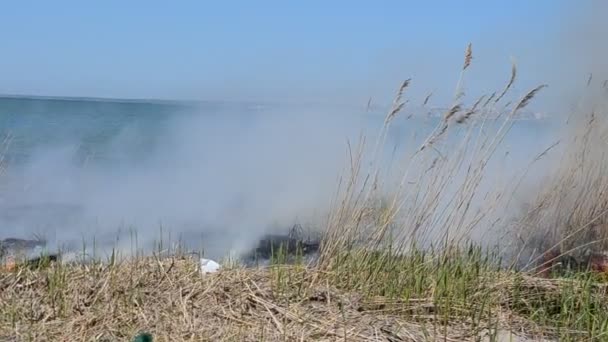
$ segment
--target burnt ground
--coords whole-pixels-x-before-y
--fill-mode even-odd
[[[267,234],[261,237],[253,248],[240,256],[241,261],[247,266],[253,266],[267,264],[271,262],[273,258],[280,259],[282,263],[291,263],[297,260],[306,260],[310,261],[314,260],[319,251],[321,239],[317,236],[310,234],[304,234],[304,230],[297,224],[284,233]],[[0,261],[7,264],[12,259],[23,265],[37,265],[43,262],[51,262],[60,261],[63,259],[60,253],[45,250],[46,244],[45,240],[35,239],[8,238],[0,241]]]
[[[282,258],[284,262],[294,261],[298,258],[311,260],[318,254],[321,241],[319,236],[305,235],[301,226],[297,224],[290,229],[288,233],[282,234],[268,234],[263,236],[259,241],[256,247],[244,254],[242,258],[245,263],[249,265],[260,263],[267,263],[273,258]]]

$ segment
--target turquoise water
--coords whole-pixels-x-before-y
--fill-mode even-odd
[[[256,115],[268,114],[254,104],[232,104],[212,103],[198,104],[126,101],[114,100],[92,100],[13,98],[0,98],[0,135],[10,137],[10,146],[5,157],[10,164],[25,163],[38,148],[59,145],[71,144],[75,146],[74,162],[93,159],[115,162],[126,156],[135,159],[142,157],[146,152],[158,147],[164,137],[167,123],[179,116],[197,115],[206,116],[206,121],[213,124],[224,119],[232,124],[234,115],[238,117],[240,126],[253,123]],[[547,132],[546,124],[532,121],[525,121],[517,125],[515,136],[535,139]],[[402,122],[393,128],[389,145],[397,143],[410,133]],[[377,126],[381,124],[382,116],[370,116],[365,122]],[[418,132],[421,137],[433,127],[433,122],[426,122]],[[128,136],[124,144],[117,146],[112,142],[126,132]],[[282,110],[290,111],[288,107]]]
[[[0,128],[2,133],[10,135],[11,140],[7,158],[10,163],[25,163],[38,148],[56,145],[73,144],[77,149],[74,156],[78,162],[92,156],[110,161],[119,156],[110,144],[126,126],[133,130],[133,138],[119,148],[134,159],[158,143],[156,139],[162,132],[163,125],[173,115],[177,115],[190,107],[178,104],[163,104],[128,102],[33,99],[21,98],[0,98]]]
[[[0,98],[0,135],[9,138],[4,160],[5,171],[0,179],[0,236],[26,237],[31,234],[41,234],[54,241],[81,241],[84,235],[115,244],[118,231],[136,229],[142,242],[158,239],[159,230],[170,231],[174,240],[180,238],[192,246],[205,248],[216,254],[226,250],[242,248],[271,227],[289,227],[297,221],[315,220],[327,207],[335,190],[337,177],[347,162],[347,139],[354,143],[362,130],[375,131],[383,122],[382,112],[376,115],[357,109],[224,103],[194,103],[59,99]],[[545,122],[523,121],[517,123],[505,145],[516,164],[538,152],[550,144],[549,128]],[[400,117],[389,132],[387,154],[395,145],[411,147],[413,134],[421,138],[433,128],[434,120],[406,120]]]

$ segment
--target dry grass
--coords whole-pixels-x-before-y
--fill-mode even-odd
[[[600,304],[605,311],[605,287],[580,279],[548,280],[500,270],[478,254],[438,258],[430,254],[426,258],[380,258],[350,265],[349,273],[326,272],[300,265],[274,265],[265,269],[226,268],[215,274],[200,274],[196,261],[185,257],[132,259],[124,263],[67,266],[55,265],[33,269],[22,267],[0,275],[0,341],[126,341],[142,331],[150,332],[157,341],[433,341],[497,341],[498,334],[510,331],[521,338],[558,338],[568,340],[604,336],[585,324],[606,324],[606,312],[592,306]],[[372,271],[383,273],[383,282],[362,282]],[[581,311],[592,308],[587,314]]]
[[[0,334],[4,339],[47,341],[105,340],[127,340],[142,330],[150,331],[158,341],[221,340],[256,341],[261,340],[381,340],[392,335],[414,340],[423,340],[422,324],[402,319],[394,313],[402,305],[381,299],[366,300],[357,295],[339,291],[322,280],[317,273],[302,268],[283,270],[290,278],[284,281],[279,279],[278,271],[236,269],[210,275],[201,275],[197,270],[197,264],[189,260],[175,260],[160,262],[149,259],[110,267],[97,266],[90,268],[83,267],[51,268],[33,272],[23,269],[0,276],[1,319]],[[391,310],[378,310],[389,305]]]
[[[471,288],[465,301],[459,301],[445,291],[453,287],[443,288],[440,279],[435,279],[415,297],[381,295],[371,291],[353,291],[329,274],[301,266],[274,266],[267,269],[227,269],[214,274],[201,274],[195,261],[185,258],[171,258],[162,260],[143,258],[115,265],[67,266],[58,265],[34,270],[22,268],[0,276],[0,339],[20,341],[127,341],[141,331],[150,332],[157,341],[212,341],[223,340],[246,341],[337,341],[420,341],[437,340],[454,341],[477,340],[483,336],[491,342],[498,331],[519,331],[523,329],[537,337],[555,334],[551,327],[543,326],[530,319],[528,311],[539,305],[540,295],[548,301],[559,299],[564,280],[544,280],[527,277],[517,277],[509,273],[484,270],[471,280],[484,285]],[[586,332],[571,331],[571,336],[585,336]],[[449,280],[462,279],[457,274],[448,275]],[[431,271],[430,275],[439,276],[441,272]]]
[[[597,103],[593,108],[588,108],[579,119],[568,123],[568,128],[559,142],[563,146],[559,160],[555,163],[555,167],[539,186],[537,194],[519,219],[516,232],[519,236],[523,253],[533,260],[538,259],[540,254],[548,250],[579,257],[592,252],[608,251],[608,175],[606,171],[608,159],[604,148],[608,142],[607,104],[603,102]]]
[[[405,155],[402,163],[405,167],[402,173],[382,178],[391,171],[383,169],[385,163],[380,152],[385,148],[386,137],[391,125],[405,105],[402,86],[385,119],[383,126],[371,152],[366,155],[366,141],[362,140],[356,148],[350,150],[351,160],[350,168],[341,181],[326,229],[327,233],[321,261],[322,267],[329,267],[332,263],[333,256],[356,245],[364,245],[364,251],[390,246],[397,250],[408,250],[414,242],[424,247],[441,245],[446,248],[466,242],[472,231],[484,225],[493,225],[488,220],[501,208],[498,201],[503,199],[502,189],[491,189],[491,193],[482,188],[482,184],[496,177],[487,173],[487,167],[495,152],[510,130],[517,115],[545,86],[541,85],[524,94],[500,121],[492,120],[501,116],[502,111],[495,108],[496,101],[479,105],[486,96],[482,96],[470,106],[457,102],[451,105],[437,124],[436,128],[428,135],[413,155]],[[460,101],[463,86],[464,72],[471,65],[472,49],[470,45],[465,52],[465,62],[457,85],[455,101]],[[516,76],[514,71],[503,93],[510,89]],[[409,79],[404,84],[411,84]]]
[[[575,136],[585,142],[587,149],[575,144],[571,150],[573,158],[563,163],[564,172],[548,171],[552,180],[549,184],[550,192],[541,192],[542,198],[538,203],[554,206],[544,214],[552,217],[543,222],[546,216],[534,216],[538,210],[523,214],[513,230],[504,216],[514,192],[512,180],[507,180],[505,189],[497,185],[499,178],[488,167],[497,150],[511,129],[517,116],[546,85],[537,86],[514,101],[500,104],[515,82],[517,71],[513,65],[510,79],[495,101],[496,91],[480,106],[486,96],[482,95],[470,106],[460,102],[463,98],[464,71],[471,66],[472,49],[469,45],[465,54],[465,63],[457,84],[454,100],[435,128],[412,155],[405,156],[403,171],[394,178],[381,176],[387,174],[378,152],[384,144],[391,124],[399,115],[390,109],[371,155],[366,155],[365,140],[352,152],[350,172],[342,180],[327,227],[327,233],[320,262],[321,269],[341,276],[333,279],[333,284],[348,279],[345,288],[409,299],[427,295],[416,284],[424,283],[423,289],[439,288],[437,281],[443,278],[445,295],[440,298],[447,305],[440,310],[447,320],[463,314],[471,322],[486,322],[472,329],[489,329],[488,322],[505,319],[494,310],[505,306],[485,290],[506,291],[504,295],[511,296],[510,291],[477,276],[478,268],[488,267],[487,261],[469,260],[463,263],[458,251],[468,244],[474,232],[482,231],[508,235],[512,232],[524,230],[533,235],[542,224],[553,224],[546,229],[556,234],[554,242],[566,242],[579,231],[595,222],[608,211],[604,206],[608,184],[601,175],[608,160],[599,148],[588,144],[590,134],[577,132]],[[597,279],[579,274],[570,289],[560,288],[557,298],[549,300],[545,292],[530,294],[532,286],[516,287],[515,292],[522,290],[523,300],[514,306],[531,321],[539,323],[543,331],[553,331],[560,340],[605,337],[608,332],[608,310],[596,294],[585,297],[574,289],[595,286]],[[485,303],[492,303],[490,312],[481,319],[474,312],[485,312],[483,306],[461,310],[470,294],[463,290],[471,286],[479,289]],[[432,267],[419,260],[410,264],[394,260],[411,257],[432,250]],[[583,172],[583,185],[574,192],[568,189],[575,183],[572,177]],[[598,239],[587,236],[571,244],[579,248]],[[404,102],[400,93],[395,108],[402,109]],[[505,278],[505,283],[513,283],[521,274]],[[510,241],[499,236],[493,241],[501,241],[504,248]],[[533,239],[523,239],[527,242],[542,248]],[[597,154],[589,158],[589,147]],[[547,300],[535,300],[536,294]],[[532,277],[531,282],[543,283]],[[601,132],[602,140],[608,135]],[[546,149],[536,159],[546,154]],[[539,260],[529,264],[535,266]]]

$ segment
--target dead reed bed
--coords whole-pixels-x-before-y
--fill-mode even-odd
[[[597,318],[599,309],[605,310],[606,288],[587,281],[542,279],[491,268],[476,251],[465,256],[433,261],[431,257],[400,258],[391,265],[383,265],[365,270],[353,269],[352,275],[328,273],[301,265],[275,265],[262,269],[233,267],[211,274],[201,274],[196,260],[182,257],[160,259],[140,258],[119,263],[65,266],[60,264],[32,269],[24,267],[0,275],[0,341],[126,341],[143,331],[150,333],[156,341],[283,341],[287,340],[320,341],[496,341],[509,336],[521,339],[596,340],[602,336],[600,318],[606,319],[606,310]],[[373,285],[364,282],[370,271],[381,272],[385,286]]]
[[[270,270],[234,269],[215,274],[201,275],[194,260],[167,260],[141,259],[130,263],[109,266],[73,267],[65,268],[53,267],[35,271],[24,269],[0,277],[0,310],[4,313],[0,321],[0,337],[5,340],[60,341],[93,340],[117,341],[130,339],[141,331],[148,331],[158,341],[217,340],[257,341],[262,340],[384,340],[388,338],[403,338],[409,340],[422,340],[439,332],[426,331],[420,323],[403,319],[396,312],[427,305],[421,302],[409,304],[370,298],[338,290],[313,271],[303,268],[278,266]],[[455,327],[448,330],[456,338],[465,332]]]

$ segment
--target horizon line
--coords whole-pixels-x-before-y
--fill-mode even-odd
[[[107,102],[132,103],[172,103],[176,104],[191,103],[253,103],[258,104],[262,102],[242,101],[210,100],[196,99],[172,99],[150,98],[107,97],[101,96],[74,96],[52,95],[15,94],[13,93],[0,93],[0,98],[5,99],[35,99],[52,100],[75,101]]]
[[[108,102],[129,103],[171,104],[177,105],[184,104],[215,104],[219,103],[230,104],[257,105],[280,105],[291,104],[288,102],[273,101],[261,100],[257,101],[251,100],[229,100],[189,99],[173,99],[151,98],[105,97],[103,96],[75,96],[53,95],[13,94],[15,93],[0,93],[0,99],[22,99],[45,100],[72,101]],[[316,102],[314,101],[304,101],[294,104],[307,105],[336,105],[343,106],[346,104]]]

